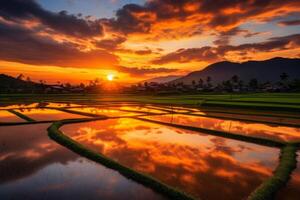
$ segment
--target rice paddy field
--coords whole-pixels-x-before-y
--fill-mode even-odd
[[[212,100],[212,96],[149,97],[135,97],[121,97],[116,100],[111,97],[64,96],[55,98],[50,95],[41,99],[26,97],[21,103],[16,96],[3,96],[0,108],[0,199],[144,199],[148,200],[177,199],[228,199],[232,200],[245,199],[299,199],[300,185],[300,161],[299,157],[300,135],[300,115],[297,110],[300,104],[297,100],[278,94],[280,100],[262,95],[254,96],[217,96]],[[264,105],[265,109],[259,109],[260,105]]]

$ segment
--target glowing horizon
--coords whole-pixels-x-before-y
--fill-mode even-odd
[[[76,0],[70,2],[66,0],[55,2],[48,0],[29,0],[25,2],[14,0],[5,0],[0,2],[0,42],[1,46],[0,59],[1,72],[15,77],[21,73],[35,81],[44,80],[48,83],[66,82],[75,83],[86,83],[99,77],[104,80],[122,83],[133,83],[160,76],[175,75],[184,75],[192,71],[200,70],[213,63],[226,60],[237,62],[242,62],[250,60],[265,60],[275,57],[300,58],[300,45],[300,2],[291,0],[283,1],[272,0],[267,2],[255,1],[235,1],[227,4],[224,0],[213,3],[209,1],[200,1],[186,0],[178,2],[157,0],[111,1],[104,1],[100,3],[93,1],[84,2]],[[15,9],[21,11],[17,16]],[[109,80],[108,74],[114,74]]]

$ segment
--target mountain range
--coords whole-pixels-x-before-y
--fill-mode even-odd
[[[262,61],[250,61],[239,63],[225,61],[212,64],[208,66],[204,69],[199,71],[195,71],[190,73],[185,76],[181,77],[170,82],[171,83],[178,83],[182,82],[185,84],[192,84],[193,80],[197,82],[201,79],[204,81],[206,80],[208,76],[212,78],[211,82],[215,84],[231,79],[234,75],[238,76],[240,80],[247,82],[255,77],[259,82],[264,82],[268,81],[272,82],[276,82],[280,80],[280,76],[282,73],[286,73],[290,80],[296,79],[300,79],[300,58],[286,58],[276,57],[271,59]]]
[[[152,82],[159,83],[166,83],[180,78],[181,76],[174,75],[170,75],[168,76],[163,76],[157,77],[150,79],[145,80],[140,83],[143,83],[148,82],[148,83]]]

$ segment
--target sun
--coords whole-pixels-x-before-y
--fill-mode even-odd
[[[115,75],[113,74],[108,74],[106,77],[108,81],[113,81],[115,79]]]

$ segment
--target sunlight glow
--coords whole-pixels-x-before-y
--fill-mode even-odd
[[[115,75],[113,74],[108,74],[106,77],[108,81],[113,81],[115,79]]]

